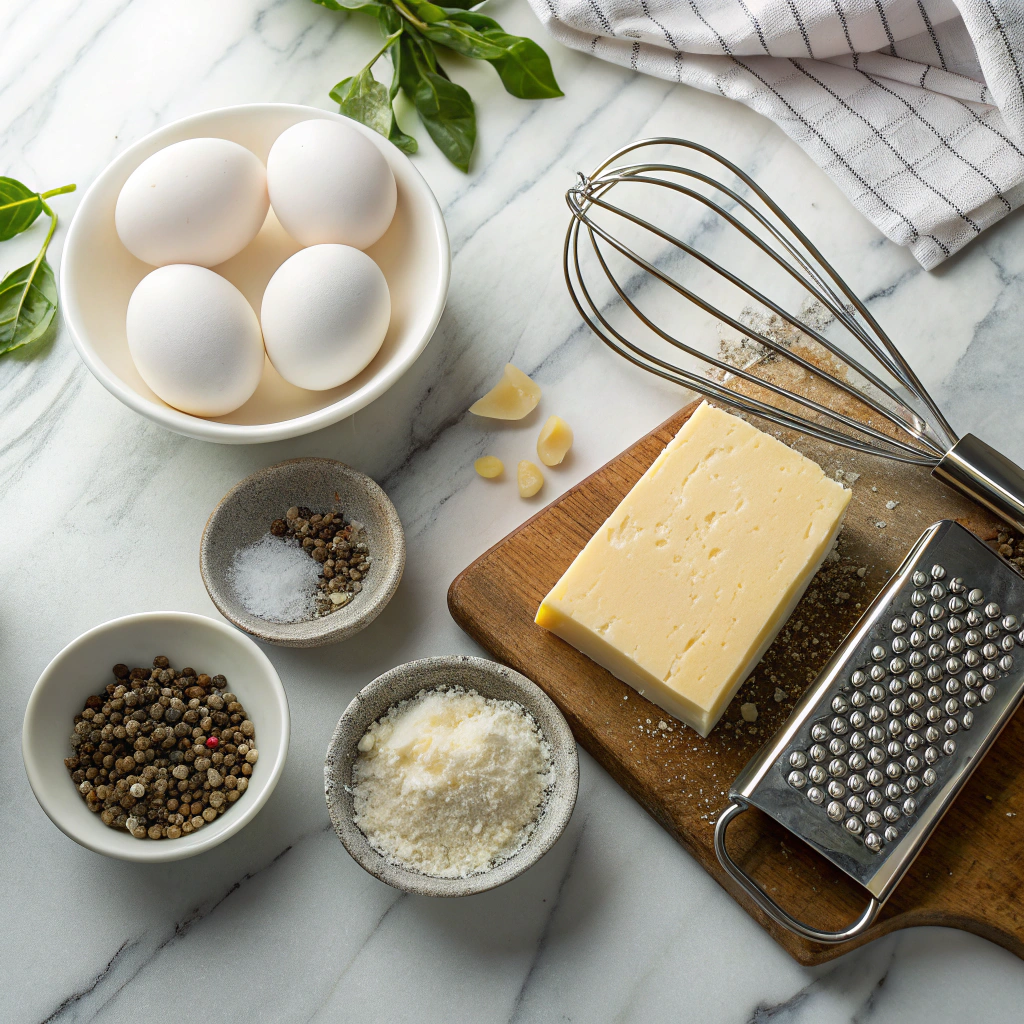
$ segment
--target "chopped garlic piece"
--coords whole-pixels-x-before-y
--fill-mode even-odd
[[[469,412],[479,416],[508,420],[518,420],[523,418],[537,406],[541,396],[541,388],[527,375],[510,363],[505,365],[503,377],[487,394],[470,406]]]
[[[538,493],[543,485],[544,480],[541,470],[533,463],[527,460],[523,460],[518,463],[517,479],[520,496],[524,498],[532,497]]]
[[[474,465],[475,471],[482,477],[488,479],[492,479],[497,477],[502,474],[504,470],[504,466],[501,460],[494,456],[484,456],[475,460]]]
[[[560,464],[573,443],[574,436],[571,428],[563,419],[553,414],[548,419],[541,430],[537,443],[537,452],[542,463],[547,466],[552,467]]]

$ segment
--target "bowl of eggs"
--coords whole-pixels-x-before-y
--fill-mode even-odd
[[[59,276],[64,317],[80,356],[102,385],[128,407],[169,429],[196,438],[225,443],[258,443],[298,436],[335,423],[370,403],[396,382],[426,347],[444,309],[450,274],[450,250],[443,215],[428,185],[406,156],[376,132],[339,114],[299,105],[263,103],[225,108],[188,117],[159,129],[127,149],[102,172],[84,196],[68,232]]]

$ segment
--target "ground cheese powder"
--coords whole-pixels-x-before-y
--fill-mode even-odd
[[[553,776],[549,747],[533,719],[517,703],[486,698],[473,691],[455,687],[424,691],[394,707],[368,729],[360,741],[353,771],[354,820],[376,850],[392,861],[436,877],[464,877],[487,869],[522,848],[535,826]]]

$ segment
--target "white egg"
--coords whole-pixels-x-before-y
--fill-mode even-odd
[[[115,209],[115,226],[121,242],[137,258],[152,265],[189,264],[211,267],[230,259],[251,242],[261,228],[270,206],[264,164],[250,151],[234,142],[216,138],[196,138],[173,144],[152,155],[135,170],[122,187]]]
[[[261,317],[267,354],[280,375],[292,384],[310,390],[325,390],[349,381],[370,363],[383,343],[390,322],[391,306],[389,289],[382,271],[369,256],[355,248],[334,244],[322,244],[303,249],[284,262],[268,283],[262,302]]]
[[[130,353],[145,383],[168,405],[196,416],[216,417],[237,409],[250,398],[258,386],[264,366],[264,349],[258,318],[249,303],[235,286],[213,271],[195,265],[166,265],[150,273],[138,284],[128,304],[126,327]]]
[[[278,219],[289,234],[304,246],[327,243],[342,244],[365,250],[385,233],[393,218],[397,201],[397,188],[393,172],[379,148],[355,128],[343,122],[323,119],[314,119],[298,123],[281,134],[274,143],[267,160],[268,185],[271,202]]]

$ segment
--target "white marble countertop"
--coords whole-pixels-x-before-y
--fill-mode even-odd
[[[455,74],[478,100],[481,137],[470,175],[448,167],[422,131],[419,166],[440,198],[452,237],[453,273],[448,308],[424,356],[393,390],[349,420],[309,437],[258,447],[217,446],[170,434],[123,408],[87,373],[64,331],[43,348],[0,359],[0,573],[0,677],[3,681],[0,818],[5,836],[2,1006],[4,1021],[469,1021],[621,1021],[782,1022],[1019,1020],[1024,998],[1024,963],[980,938],[943,928],[902,932],[818,969],[801,969],[585,754],[580,799],[566,836],[535,869],[495,892],[451,903],[400,895],[352,863],[330,828],[322,793],[322,760],[335,722],[356,691],[378,673],[405,660],[438,653],[479,652],[449,618],[444,595],[453,576],[520,521],[668,416],[684,396],[616,361],[581,328],[560,277],[563,194],[574,173],[642,134],[684,133],[717,146],[756,174],[835,259],[901,344],[960,430],[971,429],[1021,460],[1024,384],[1016,348],[1024,307],[1022,223],[1011,216],[931,275],[859,217],[822,173],[772,125],[728,101],[630,73],[544,41],[567,98],[532,104],[506,96],[490,68],[456,64]],[[315,652],[267,649],[286,684],[293,717],[290,759],[272,800],[248,828],[204,857],[158,867],[120,863],[89,853],[58,832],[33,800],[20,761],[20,725],[31,686],[52,655],[86,628],[126,612],[170,608],[217,615],[200,582],[196,552],[207,513],[230,486],[259,466],[302,454],[338,457],[375,476],[392,495],[407,529],[407,574],[392,605],[357,641]],[[374,25],[297,0],[55,1],[34,5],[2,0],[0,7],[0,170],[43,188],[90,181],[124,146],[159,125],[199,110],[260,99],[329,106],[327,91],[377,46]],[[487,449],[513,462],[532,446],[533,431],[487,431],[464,411],[511,359],[543,384],[546,404],[576,427],[575,455],[531,503],[475,477],[471,461]],[[522,0],[495,0],[494,13],[509,29],[540,38],[541,30]],[[22,254],[14,243],[0,248],[0,272],[14,268]],[[77,197],[58,200],[65,227]],[[59,263],[62,230],[50,254]]]

